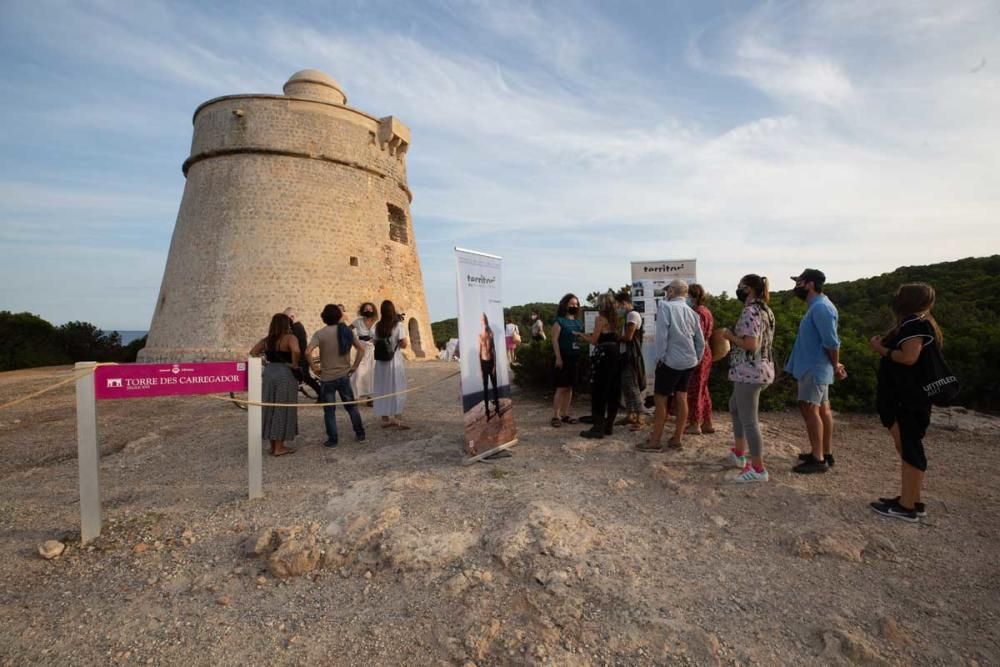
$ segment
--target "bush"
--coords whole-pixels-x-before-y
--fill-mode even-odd
[[[119,361],[134,362],[138,351],[145,345],[145,338],[133,342],[122,348],[120,335],[116,332],[105,332],[90,323],[75,321],[56,327],[45,320],[30,313],[13,313],[0,310],[0,340],[4,341],[0,354],[0,371],[42,366],[67,364],[77,361],[93,361],[106,362]]]
[[[41,366],[66,364],[72,360],[63,348],[59,333],[50,323],[39,317],[27,312],[14,314],[8,311],[0,311],[0,340],[4,341],[0,349],[0,371]]]
[[[123,353],[120,335],[116,332],[104,332],[88,322],[72,321],[61,326],[57,329],[64,349],[72,361],[95,361],[100,362],[121,361]]]
[[[538,390],[554,390],[554,377],[555,359],[552,342],[549,338],[543,341],[523,342],[517,349],[517,361],[512,364],[512,368],[514,375],[514,381],[518,386]],[[589,392],[589,346],[582,344],[576,384],[574,390],[581,393]]]

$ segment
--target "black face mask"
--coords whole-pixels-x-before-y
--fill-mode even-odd
[[[567,313],[571,315],[576,315],[578,312],[578,307],[568,307],[567,309]]]
[[[363,316],[366,317],[372,317],[375,315],[374,311],[363,311]]]
[[[808,295],[808,289],[803,286],[797,286],[793,288],[793,294],[798,298],[805,300]]]
[[[737,288],[735,295],[737,299],[741,302],[745,303],[750,295],[750,290],[745,287],[743,288]]]

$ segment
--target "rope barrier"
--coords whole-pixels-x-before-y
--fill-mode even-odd
[[[460,370],[444,377],[425,384],[388,394],[357,400],[326,403],[309,403],[305,404],[297,403],[293,404],[283,403],[260,402],[215,395],[205,395],[204,398],[236,403],[248,406],[294,408],[320,408],[324,407],[354,405],[405,394],[426,388],[460,375]]]
[[[88,369],[82,373],[74,375],[66,379],[51,385],[35,392],[6,403],[0,404],[0,410],[19,404],[42,395],[59,387],[70,383],[87,376],[93,374],[98,366],[113,365],[118,365],[109,361],[104,363],[98,363],[92,368]],[[58,376],[49,376],[53,378]]]

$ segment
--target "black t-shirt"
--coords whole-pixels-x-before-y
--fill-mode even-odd
[[[891,352],[881,359],[878,374],[880,389],[884,391],[888,389],[897,396],[903,399],[921,400],[926,401],[926,397],[921,390],[922,363],[925,359],[927,346],[935,344],[934,329],[924,317],[915,316],[902,323],[895,334],[883,340],[883,344],[891,350],[898,350],[902,348],[903,343],[914,338],[922,338],[923,348],[917,362],[910,366],[889,359]]]
[[[305,366],[308,362],[305,357],[305,350],[307,346],[308,337],[304,326],[301,322],[297,321],[291,324],[292,332],[295,336],[298,342],[300,351],[300,361]]]

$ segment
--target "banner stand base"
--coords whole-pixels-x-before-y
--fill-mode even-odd
[[[514,440],[489,450],[473,457],[469,457],[463,460],[463,465],[468,465],[482,460],[500,451],[506,450],[516,444],[519,441],[515,438]]]

